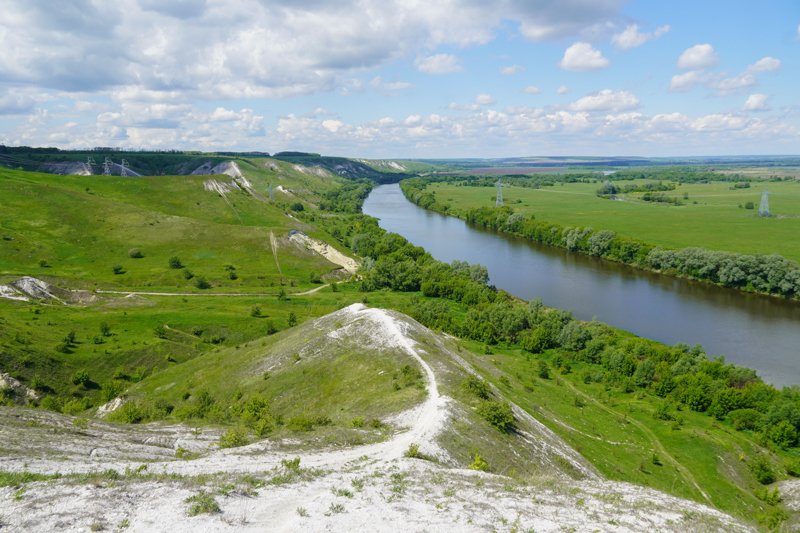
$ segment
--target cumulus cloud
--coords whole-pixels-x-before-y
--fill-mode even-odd
[[[703,69],[711,67],[717,64],[718,58],[712,44],[697,44],[685,50],[680,56],[677,63],[678,67],[684,69]]]
[[[584,71],[595,70],[605,68],[609,65],[609,60],[603,56],[601,52],[593,48],[591,44],[584,42],[577,42],[567,48],[562,59],[559,64],[562,69],[572,71]]]
[[[634,109],[639,106],[639,99],[633,94],[627,91],[614,91],[609,89],[605,89],[581,98],[570,105],[570,109],[574,111],[604,111],[619,112]]]
[[[528,94],[536,95],[541,93],[541,89],[539,87],[532,85],[530,85],[525,87],[523,91]]]
[[[429,74],[436,75],[442,75],[461,71],[462,67],[459,65],[458,60],[454,55],[442,53],[416,59],[416,66],[419,71]]]
[[[612,42],[618,47],[625,50],[634,48],[642,45],[649,41],[659,38],[670,31],[670,25],[665,25],[661,26],[652,33],[640,32],[638,24],[633,24],[628,26],[620,33],[612,36]]]
[[[500,69],[501,74],[508,76],[510,76],[518,73],[524,71],[524,67],[520,65],[515,64],[513,65],[507,66]]]
[[[557,90],[557,94],[562,95],[569,93],[569,88],[565,85],[560,85]]]
[[[393,91],[404,90],[413,87],[413,84],[409,82],[397,81],[386,81],[380,76],[375,76],[370,82],[370,86],[377,89],[383,89]]]
[[[774,71],[780,69],[781,65],[781,61],[779,59],[769,56],[765,56],[747,67],[747,72],[752,73],[757,73]]]
[[[478,95],[475,99],[475,103],[482,106],[485,105],[491,105],[495,103],[495,99],[489,94],[484,93]]]
[[[703,84],[709,81],[712,77],[703,71],[693,70],[680,74],[674,75],[671,79],[670,90],[677,91],[682,91],[690,89],[695,86]]]
[[[744,105],[744,109],[750,111],[763,111],[768,110],[768,95],[760,93],[756,93],[748,96],[746,100]]]

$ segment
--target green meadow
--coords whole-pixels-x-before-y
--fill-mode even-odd
[[[683,205],[674,205],[642,201],[640,192],[621,195],[617,201],[596,196],[600,183],[558,183],[537,189],[508,186],[503,188],[505,204],[520,213],[532,214],[539,220],[553,222],[563,225],[612,230],[621,235],[671,249],[694,247],[751,254],[778,254],[795,261],[800,261],[800,242],[795,238],[800,230],[800,182],[755,182],[748,189],[732,189],[733,183],[682,184],[665,195],[679,198]],[[452,214],[460,215],[473,208],[495,205],[496,188],[461,186],[449,183],[435,183],[427,186],[440,204],[448,205]],[[768,190],[770,209],[774,216],[770,218],[758,218],[757,211],[763,190]],[[619,187],[631,183],[645,183],[652,180],[614,181]],[[745,209],[746,202],[754,203],[754,209]]]

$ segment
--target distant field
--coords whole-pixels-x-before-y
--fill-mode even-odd
[[[800,263],[800,240],[796,238],[800,230],[800,182],[754,182],[749,189],[731,189],[732,183],[715,182],[710,184],[686,184],[664,194],[680,198],[684,205],[677,206],[641,201],[642,193],[630,193],[616,201],[595,196],[600,183],[559,184],[539,189],[504,187],[503,193],[506,204],[518,212],[535,215],[537,219],[567,225],[613,230],[619,234],[657,245],[675,249],[695,246],[709,249],[754,254],[778,254]],[[451,213],[458,214],[473,208],[494,205],[496,190],[492,187],[469,187],[450,184],[433,184],[428,186],[440,204],[450,205]],[[769,200],[771,210],[775,217],[766,219],[756,216],[761,194],[766,189],[771,193]],[[614,182],[620,185],[646,182],[644,180]],[[746,202],[753,202],[755,209],[751,210],[743,208]],[[688,194],[688,199],[683,199],[684,193]]]

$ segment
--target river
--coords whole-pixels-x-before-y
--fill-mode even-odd
[[[377,186],[363,204],[364,213],[380,219],[381,228],[400,234],[414,244],[424,248],[439,260],[450,262],[456,259],[486,265],[492,284],[526,300],[540,298],[546,305],[571,311],[576,317],[585,320],[595,319],[644,337],[670,344],[702,345],[711,358],[723,354],[727,361],[756,369],[763,379],[777,386],[800,384],[800,304],[760,295],[747,294],[714,286],[638,270],[627,266],[471,227],[462,220],[422,209],[406,199],[397,184]]]

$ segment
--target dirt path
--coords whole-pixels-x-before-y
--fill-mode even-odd
[[[278,246],[277,239],[276,239],[272,230],[270,230],[270,243],[275,262],[278,272],[282,277],[282,273],[278,258],[277,250]]]

